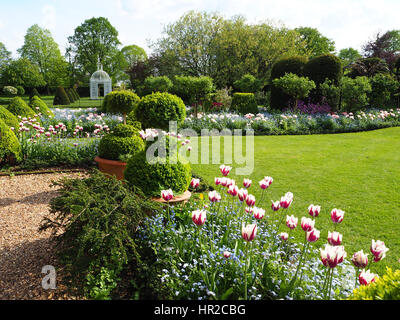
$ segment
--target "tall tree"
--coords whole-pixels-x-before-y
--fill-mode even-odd
[[[0,78],[0,86],[5,86],[9,85],[14,87],[19,86],[26,88],[42,87],[46,85],[46,83],[43,78],[37,65],[35,65],[25,58],[21,58],[16,60],[13,60],[5,66],[2,70]]]
[[[134,66],[140,64],[138,63],[143,63],[148,60],[147,54],[144,49],[136,45],[129,45],[122,48],[119,53],[118,61],[120,61],[119,71],[116,76],[117,80],[129,80],[129,75],[128,71]]]
[[[0,44],[0,71],[1,69],[1,68],[11,61],[11,52],[8,51],[5,46],[1,41]]]
[[[335,52],[335,42],[332,40],[322,35],[316,28],[306,27],[300,27],[295,29],[300,35],[301,39],[306,42],[306,48],[310,54],[310,57],[315,57],[321,55]]]
[[[118,31],[111,24],[107,18],[101,17],[86,20],[74,30],[74,34],[68,38],[69,45],[66,51],[66,56],[69,61],[72,75],[75,80],[88,82],[91,74],[97,70],[98,60],[102,63],[104,69],[111,77],[115,77],[119,70],[121,59],[118,48],[120,44],[118,37]]]
[[[338,56],[341,60],[342,62],[342,66],[345,68],[349,66],[353,63],[362,58],[362,55],[356,49],[349,47],[350,48],[341,49]]]
[[[61,53],[58,45],[53,38],[50,31],[35,24],[28,29],[25,37],[24,44],[18,51],[22,58],[25,58],[38,67],[41,74],[46,84],[47,88],[68,85],[67,63]]]

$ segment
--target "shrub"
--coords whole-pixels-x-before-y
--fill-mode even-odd
[[[110,299],[122,287],[126,287],[124,281],[120,281],[123,272],[129,264],[140,258],[138,254],[134,234],[146,216],[145,212],[155,212],[159,206],[155,203],[145,200],[138,189],[135,193],[129,191],[124,184],[113,177],[106,179],[103,174],[96,170],[87,178],[83,179],[79,178],[75,179],[66,178],[53,184],[58,187],[59,196],[51,200],[50,204],[51,212],[43,221],[40,227],[41,231],[50,230],[58,248],[57,252],[58,260],[64,269],[66,275],[63,280],[67,286],[77,288],[79,293],[93,299]]]
[[[332,54],[323,54],[325,55],[318,56],[312,59],[305,65],[304,70],[304,75],[310,78],[309,79],[314,81],[317,86],[323,83],[327,79],[331,80],[335,85],[338,85],[341,79],[343,73],[342,68],[341,62],[339,58]]]
[[[391,268],[387,268],[386,274],[381,277],[376,279],[376,281],[366,286],[361,286],[357,289],[355,289],[352,296],[347,299],[349,300],[381,300],[379,301],[388,300],[400,300],[400,269],[393,272]]]
[[[14,96],[18,94],[18,90],[15,87],[11,86],[6,86],[4,87],[3,88],[3,93],[4,91],[5,95],[10,96]]]
[[[75,97],[75,100],[80,100],[80,97],[78,91],[74,86],[72,89],[72,90]]]
[[[262,81],[261,81],[257,79],[252,75],[249,74],[245,74],[241,79],[234,82],[234,86],[237,91],[247,93],[255,93],[261,90],[261,89],[263,85]]]
[[[114,160],[121,160],[121,157],[125,157],[127,155],[133,155],[139,152],[144,150],[145,144],[142,138],[138,134],[138,129],[133,126],[121,124],[114,128],[112,133],[105,135],[101,140],[98,148],[100,157],[105,159]]]
[[[282,77],[278,79],[274,79],[273,82],[274,86],[282,90],[286,94],[293,98],[295,102],[295,106],[297,106],[297,100],[307,97],[311,90],[316,88],[314,81],[310,80],[306,77],[300,77],[296,75],[291,73],[287,73]]]
[[[71,102],[64,88],[62,87],[57,87],[55,95],[53,102],[53,105],[69,105]]]
[[[6,124],[1,118],[0,121],[0,164],[9,164],[14,165],[21,160],[21,147],[19,142],[16,136],[12,130]]]
[[[75,100],[75,98],[72,92],[72,89],[70,88],[66,88],[65,91],[71,103],[73,103]]]
[[[214,101],[212,107],[212,108],[217,110],[221,110],[221,109],[226,111],[230,109],[231,107],[232,102],[232,98],[230,94],[231,89],[225,88],[224,89],[216,90],[216,91],[212,96],[212,97]]]
[[[371,86],[367,77],[358,77],[354,79],[347,77],[343,77],[342,82],[342,105],[343,109],[349,112],[352,112],[360,110],[368,105],[368,94],[372,91]]]
[[[349,77],[354,78],[361,76],[372,77],[377,74],[380,73],[389,73],[389,68],[385,60],[382,59],[377,57],[372,57],[368,58],[365,58],[357,60],[352,66],[348,75]]]
[[[175,121],[178,123],[178,127],[183,124],[186,117],[186,107],[181,98],[168,93],[153,93],[142,98],[139,103],[135,111],[135,118],[140,122],[141,122],[144,129],[151,128],[155,128],[168,131],[170,121]]]
[[[7,107],[8,111],[9,111],[16,116],[19,116],[29,118],[29,117],[33,118],[37,115],[36,114],[26,103],[23,99],[19,97],[16,97],[11,100],[9,105]]]
[[[279,78],[283,76],[287,73],[292,73],[300,76],[304,76],[304,68],[307,62],[307,58],[298,56],[293,56],[295,57],[285,58],[278,61],[274,64],[271,70],[271,80]],[[270,100],[271,108],[276,109],[282,110],[286,105],[287,107],[290,97],[278,88],[271,84],[271,95]]]
[[[245,115],[250,113],[255,114],[259,113],[258,112],[258,108],[257,103],[255,97],[253,93],[235,93],[233,96],[232,101],[231,110]]]
[[[145,79],[142,90],[141,89],[141,94],[144,95],[150,94],[154,92],[169,92],[173,85],[172,81],[166,76],[162,76],[156,77],[150,76]]]
[[[115,91],[109,93],[105,98],[103,102],[103,111],[114,114],[122,114],[124,118],[124,124],[126,124],[127,113],[128,114],[136,109],[140,99],[136,94],[131,91],[125,90]]]
[[[320,85],[320,91],[322,95],[322,99],[324,100],[324,98],[326,102],[332,109],[332,110],[336,111],[339,109],[340,97],[341,92],[340,91],[340,86],[334,84],[332,80],[327,79],[321,84]]]
[[[372,90],[369,95],[369,101],[371,106],[377,108],[391,107],[390,103],[393,103],[393,96],[399,88],[399,84],[391,75],[379,73],[369,79],[371,86]]]
[[[183,194],[184,192],[188,190],[191,179],[191,168],[189,163],[178,154],[174,162],[168,157],[161,158],[157,157],[148,162],[146,158],[146,152],[144,151],[132,157],[128,162],[124,175],[130,186],[139,187],[145,195],[149,197],[160,197],[161,191],[164,190],[172,189],[175,196]]]
[[[30,103],[29,105],[31,109],[38,113],[40,112],[43,116],[48,117],[54,117],[54,113],[50,110],[45,102],[38,97],[36,96],[35,96],[30,99]]]
[[[10,128],[14,128],[16,131],[19,127],[19,122],[18,118],[5,108],[6,107],[0,106],[0,119],[4,121],[6,125],[10,127]]]
[[[21,86],[17,86],[16,85],[17,93],[19,96],[23,96],[25,93],[25,89]]]
[[[37,96],[38,98],[42,98],[41,97],[39,93],[36,88],[33,88],[33,89],[30,94],[29,98],[31,99],[32,97]]]

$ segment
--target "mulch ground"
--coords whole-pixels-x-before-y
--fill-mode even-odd
[[[0,176],[0,300],[37,300],[60,299],[77,299],[75,297],[68,295],[59,280],[62,275],[58,273],[56,279],[57,290],[46,290],[42,288],[42,280],[46,275],[42,273],[42,268],[49,265],[57,267],[54,244],[50,237],[50,232],[43,232],[39,233],[38,229],[43,219],[49,212],[49,203],[51,199],[57,196],[57,189],[51,185],[52,181],[56,181],[63,177],[83,177],[83,173],[54,173],[50,174],[37,174],[8,177]]]

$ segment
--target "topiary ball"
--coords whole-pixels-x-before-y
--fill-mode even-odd
[[[50,110],[45,102],[38,97],[36,96],[35,96],[30,99],[29,107],[37,113],[39,113],[40,112],[43,116],[48,117],[54,117],[54,113]]]
[[[36,117],[36,113],[29,107],[23,99],[19,97],[16,97],[12,99],[7,107],[7,110],[17,117],[19,116],[29,118],[29,117],[34,118]]]
[[[127,90],[122,90],[118,91],[113,91],[108,94],[103,101],[102,110],[105,112],[116,114],[122,114],[126,115],[133,111],[137,106],[140,100],[139,96],[137,96],[134,92]]]
[[[119,161],[121,157],[129,155],[133,155],[145,149],[145,144],[142,138],[138,136],[138,128],[128,125],[120,124],[114,128],[113,132],[104,136],[101,140],[98,148],[99,156],[104,159]]]
[[[149,197],[160,197],[161,191],[164,190],[172,189],[175,197],[183,194],[188,190],[192,177],[190,163],[180,155],[177,155],[176,161],[173,161],[169,158],[155,158],[150,161],[147,161],[146,156],[146,152],[142,151],[134,156],[128,161],[126,169],[124,173],[125,180],[132,186],[140,188],[145,195]]]
[[[340,81],[343,74],[343,69],[341,61],[339,58],[332,54],[323,54],[325,55],[318,56],[312,59],[305,65],[304,70],[304,75],[308,77],[309,79],[314,81],[317,86],[325,82],[326,79],[333,81],[335,85],[338,85]]]
[[[18,118],[9,111],[3,106],[0,106],[0,119],[4,121],[5,124],[11,128],[18,129],[19,127],[19,122]]]
[[[137,121],[141,122],[144,129],[150,128],[154,128],[169,131],[169,121],[176,121],[179,128],[182,125],[186,117],[186,107],[182,99],[175,95],[157,92],[146,96],[141,99],[135,111],[135,117]]]
[[[16,136],[12,130],[5,123],[1,118],[0,121],[0,164],[7,164],[14,165],[21,160],[21,147],[19,142]]]

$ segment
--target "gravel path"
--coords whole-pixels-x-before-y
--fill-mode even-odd
[[[0,177],[0,300],[34,300],[57,299],[75,299],[66,294],[64,288],[60,287],[57,281],[57,290],[44,290],[41,285],[44,274],[42,274],[42,267],[48,265],[56,266],[56,260],[54,256],[54,245],[49,238],[50,232],[39,233],[38,229],[44,216],[49,213],[49,201],[57,195],[57,189],[51,186],[52,181],[59,180],[62,176],[75,177],[82,177],[83,173],[58,173],[54,174],[25,175],[10,177]]]

